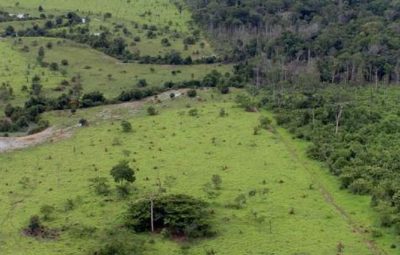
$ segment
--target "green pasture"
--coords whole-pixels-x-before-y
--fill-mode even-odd
[[[236,107],[229,96],[222,97],[208,93],[202,93],[203,102],[182,98],[156,105],[160,115],[148,117],[144,110],[134,113],[121,111],[120,119],[129,119],[135,131],[131,133],[122,133],[117,119],[94,122],[89,127],[77,129],[72,138],[0,156],[0,171],[3,177],[0,181],[0,201],[4,209],[0,210],[0,220],[3,224],[0,233],[0,249],[6,254],[84,254],[98,246],[108,229],[118,228],[123,222],[123,214],[129,201],[144,197],[158,190],[156,185],[159,179],[167,193],[183,193],[207,200],[215,211],[213,223],[218,236],[187,244],[165,239],[158,235],[137,234],[131,233],[128,238],[134,242],[145,241],[145,254],[203,254],[212,250],[219,254],[336,254],[338,242],[344,245],[344,254],[358,255],[373,254],[367,247],[366,240],[373,239],[369,233],[357,233],[349,222],[320,192],[319,184],[327,188],[336,202],[351,214],[357,224],[364,224],[367,230],[374,225],[374,215],[370,210],[367,199],[340,191],[335,181],[322,172],[323,168],[303,155],[303,143],[292,140],[282,129],[275,133],[264,129],[259,135],[253,135],[253,127],[258,125],[259,117],[268,113],[247,113]],[[137,168],[137,180],[133,185],[136,190],[127,200],[119,199],[115,193],[107,197],[96,196],[89,187],[88,179],[96,177],[107,177],[112,182],[109,172],[112,166],[124,159],[129,160],[132,167]],[[52,219],[44,223],[61,231],[59,239],[50,241],[31,239],[20,234],[31,215],[40,214],[40,209],[45,204],[57,208]],[[211,200],[204,191],[204,186],[215,173],[222,177],[222,188],[218,197]],[[232,209],[228,207],[240,193],[246,197],[246,203],[243,209]],[[388,252],[397,253],[384,245],[392,240],[385,236],[378,241]],[[95,228],[90,236],[80,235],[83,228]],[[189,115],[188,110],[198,108],[199,115],[195,117]],[[66,210],[67,199],[73,201],[73,209]],[[221,107],[229,114],[225,117],[219,117]],[[81,116],[85,117],[85,111],[77,111]]]

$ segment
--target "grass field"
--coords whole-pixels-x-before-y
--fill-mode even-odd
[[[55,84],[59,84],[63,78],[60,74],[56,75],[48,71],[48,69],[36,65],[33,60],[26,57],[19,51],[13,49],[12,43],[2,40],[0,43],[0,84],[8,84],[12,87],[14,96],[11,100],[6,102],[0,100],[0,109],[3,109],[5,103],[12,102],[16,104],[22,104],[26,100],[29,95],[28,92],[23,92],[22,90],[23,86],[29,86],[31,80],[34,75],[40,75],[46,78],[41,81],[45,91],[49,91]]]
[[[98,51],[94,50],[82,45],[60,39],[42,38],[22,38],[22,41],[6,40],[0,41],[1,55],[0,70],[1,72],[0,83],[9,83],[14,92],[14,98],[8,101],[13,104],[22,104],[29,96],[29,92],[22,92],[21,90],[24,85],[30,87],[31,80],[34,75],[38,75],[42,77],[43,89],[43,95],[50,97],[55,97],[67,92],[67,87],[65,91],[56,90],[64,79],[70,81],[73,76],[80,75],[82,82],[83,93],[95,91],[101,91],[108,98],[114,98],[120,94],[122,90],[128,90],[136,87],[137,82],[141,79],[146,79],[149,85],[153,87],[162,87],[165,81],[186,81],[194,79],[202,79],[202,77],[214,69],[223,73],[231,71],[232,66],[216,64],[212,65],[193,65],[183,66],[151,65],[131,63],[123,63]],[[60,71],[51,71],[47,68],[40,67],[36,61],[38,49],[43,46],[46,50],[45,61],[58,63],[60,67]],[[69,66],[62,66],[60,62],[64,59],[68,60]],[[48,42],[52,42],[53,46],[52,49],[45,48]],[[24,46],[29,46],[29,52],[21,51]],[[7,102],[0,103],[1,110]]]
[[[39,40],[36,38],[24,38],[23,43],[18,46],[26,45],[30,46],[31,50],[26,56],[33,61],[37,54],[39,47],[44,46],[49,42],[53,43],[53,49],[46,49],[46,54],[45,61],[60,63],[62,59],[67,59],[70,64],[66,67],[61,68],[66,71],[67,77],[81,74],[84,92],[98,90],[102,91],[107,97],[115,97],[123,90],[134,88],[139,79],[146,79],[150,86],[161,87],[165,81],[180,81],[196,79],[200,79],[209,72],[215,69],[223,73],[231,71],[231,65],[189,65],[185,66],[153,65],[129,63],[125,64],[113,58],[84,46],[70,42],[57,39],[42,38]],[[38,42],[36,46],[32,46],[33,41]],[[54,84],[54,88],[60,84]],[[175,76],[171,73],[175,71]],[[112,75],[110,79],[108,75]]]
[[[129,1],[125,0],[115,0],[111,1],[105,0],[88,1],[70,0],[24,0],[22,1],[6,0],[1,1],[1,7],[13,10],[19,13],[25,11],[38,15],[38,6],[42,6],[46,12],[59,11],[76,11],[89,14],[103,14],[107,12],[112,13],[114,17],[130,20],[142,24],[152,23],[156,25],[163,26],[170,23],[173,28],[180,32],[188,32],[187,24],[191,19],[190,12],[184,9],[180,12],[171,2],[170,0],[158,0],[154,1],[140,0]],[[175,2],[180,2],[179,0]]]
[[[125,159],[138,168],[135,194],[129,197],[129,201],[145,196],[156,189],[156,181],[159,177],[168,193],[184,193],[206,199],[216,212],[213,222],[218,234],[215,238],[197,241],[188,246],[154,236],[129,234],[133,241],[154,239],[154,243],[145,241],[146,254],[201,254],[213,250],[218,254],[336,254],[338,242],[344,243],[344,254],[358,255],[377,254],[370,250],[365,240],[371,238],[370,234],[355,232],[354,225],[367,224],[366,228],[372,227],[374,216],[367,204],[367,199],[337,191],[338,187],[333,179],[328,178],[317,164],[307,159],[301,153],[303,144],[292,140],[281,129],[277,134],[265,130],[258,136],[253,135],[253,128],[258,122],[259,117],[268,113],[246,113],[236,107],[228,97],[211,99],[211,93],[205,93],[201,96],[208,102],[199,102],[183,98],[156,107],[160,110],[159,116],[149,117],[142,111],[122,114],[120,118],[128,118],[134,126],[134,133],[122,133],[117,121],[100,121],[87,128],[79,129],[71,139],[0,156],[0,171],[3,177],[0,181],[0,201],[4,206],[0,213],[0,249],[6,254],[84,254],[97,245],[107,229],[118,227],[122,222],[122,216],[127,200],[120,200],[114,193],[106,198],[95,195],[89,187],[88,179],[98,176],[110,178],[108,170],[120,160]],[[63,230],[59,239],[54,241],[40,241],[21,235],[21,231],[31,215],[40,214],[40,207],[46,204],[54,206],[56,211],[52,220],[45,224]],[[217,198],[209,199],[202,187],[210,180],[213,173],[222,176],[222,190]],[[324,185],[339,205],[357,219],[353,225],[330,203],[319,189],[318,183]],[[240,194],[245,194],[247,202],[245,208],[237,210],[226,208]],[[89,236],[80,236],[78,230],[90,227],[96,230]],[[189,117],[187,105],[199,110],[199,117]],[[386,244],[394,241],[385,236],[377,242],[382,247],[387,248]],[[228,117],[219,117],[219,112],[222,107],[228,112]],[[65,210],[68,198],[73,201],[73,209]],[[396,250],[387,249],[390,254],[397,254]],[[85,111],[77,112],[85,117]],[[316,185],[310,190],[310,184]]]
[[[183,56],[191,56],[195,59],[200,57],[213,55],[213,50],[204,38],[200,38],[199,42],[184,49],[183,39],[192,34],[197,27],[191,21],[190,13],[184,9],[179,10],[171,1],[167,0],[148,1],[144,0],[126,1],[124,0],[112,1],[101,0],[103,1],[87,1],[83,3],[79,1],[20,1],[17,8],[14,1],[1,1],[0,8],[10,12],[23,13],[27,13],[34,17],[38,17],[40,13],[37,8],[42,5],[45,14],[65,14],[69,11],[77,11],[81,16],[90,18],[89,28],[94,33],[101,32],[100,28],[105,27],[112,31],[114,36],[120,36],[127,40],[129,48],[132,52],[138,52],[142,55],[148,55],[153,56],[162,55],[172,50],[180,51]],[[29,27],[33,24],[44,25],[44,20],[36,20],[34,21],[17,21],[0,23],[0,32],[10,25],[14,26],[17,30]],[[142,26],[155,26],[157,29],[155,38],[148,38],[146,35],[147,29]],[[162,38],[167,38],[171,45],[167,47],[163,46],[161,42]],[[129,34],[123,34],[117,26],[126,28]],[[106,19],[102,18],[106,12],[111,13],[113,17]],[[134,41],[134,37],[139,37],[141,41]]]
[[[265,111],[250,113],[239,108],[234,101],[235,95],[243,92],[235,89],[223,96],[217,89],[198,90],[199,98],[183,96],[170,100],[168,91],[158,104],[154,100],[102,106],[85,109],[45,112],[41,116],[50,123],[52,129],[66,135],[38,146],[0,154],[0,255],[61,255],[89,254],[109,240],[112,233],[125,241],[143,246],[143,255],[187,254],[192,255],[322,255],[399,255],[400,240],[387,229],[381,228],[375,211],[369,206],[370,197],[353,195],[341,189],[338,180],[330,175],[325,166],[308,159],[305,153],[308,144],[294,139],[284,130],[272,124],[272,128],[254,136],[254,129],[262,115],[274,120],[272,114]],[[123,91],[137,88],[138,80],[145,79],[150,87],[162,87],[165,82],[200,80],[209,72],[216,70],[223,74],[232,72],[233,64],[157,65],[122,62],[88,46],[60,38],[36,37],[0,38],[0,85],[12,87],[13,98],[0,99],[0,120],[6,104],[21,105],[30,97],[29,87],[34,76],[39,74],[43,87],[42,96],[52,99],[70,91],[73,76],[81,76],[82,94],[95,91],[101,91],[107,99],[113,99]],[[152,56],[162,55],[172,50],[193,58],[213,55],[214,51],[201,33],[196,44],[185,47],[183,40],[199,29],[192,22],[190,14],[184,7],[180,10],[174,3],[182,4],[181,0],[98,0],[94,1],[62,0],[0,0],[0,9],[16,13],[28,13],[35,18],[41,14],[60,15],[73,11],[92,20],[87,24],[79,24],[75,27],[88,27],[91,33],[109,29],[111,38],[124,37],[130,51]],[[187,242],[165,238],[160,234],[139,234],[128,231],[123,227],[125,213],[128,203],[158,192],[160,183],[167,194],[187,194],[207,201],[213,211],[212,224],[217,233],[215,237]],[[136,170],[136,181],[131,195],[126,198],[119,197],[109,170],[121,160],[127,160]],[[32,215],[39,215],[46,226],[56,230],[59,235],[56,239],[41,239],[26,236],[23,231]],[[98,196],[90,186],[90,178],[104,177],[109,180],[112,192],[107,196]],[[11,24],[16,30],[29,28],[34,24],[45,25],[43,20],[0,22],[0,34]],[[207,193],[213,174],[222,177],[222,187],[213,198]],[[51,70],[36,59],[41,46],[45,49],[44,62],[58,64],[59,70]],[[133,133],[122,133],[120,120],[129,120],[133,126]],[[239,196],[245,202],[242,209],[231,208]],[[160,114],[150,117],[146,110],[152,104]],[[55,208],[47,220],[42,210],[47,206]],[[157,26],[155,39],[147,36],[151,25]],[[88,120],[89,127],[77,127],[81,119]],[[160,41],[166,37],[172,45],[164,46]],[[188,114],[191,109],[198,109],[198,116]],[[221,108],[228,112],[227,116],[220,117]],[[387,95],[399,97],[397,92],[388,91]],[[108,11],[113,17],[103,18]],[[39,6],[44,7],[44,12],[37,11]],[[338,245],[343,247],[343,251],[338,251]]]

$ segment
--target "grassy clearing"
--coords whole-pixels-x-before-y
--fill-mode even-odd
[[[170,0],[159,0],[155,1],[139,0],[132,1],[120,0],[113,1],[103,0],[90,1],[68,0],[57,1],[49,0],[30,0],[18,1],[18,7],[15,0],[2,0],[1,7],[14,10],[20,13],[26,10],[35,14],[39,14],[38,7],[42,6],[46,12],[57,11],[76,11],[91,14],[103,14],[107,12],[111,13],[116,17],[130,20],[142,24],[153,23],[162,26],[171,23],[174,29],[181,31],[187,31],[187,22],[191,21],[190,11],[184,10],[181,12],[172,4]]]
[[[48,1],[21,1],[17,8],[14,1],[1,1],[0,8],[8,11],[12,13],[27,13],[34,17],[38,17],[43,13],[47,15],[64,14],[70,11],[77,11],[81,16],[90,18],[89,27],[93,34],[101,31],[106,28],[113,32],[113,36],[118,36],[124,38],[128,43],[128,47],[131,52],[152,56],[163,55],[171,50],[175,50],[181,52],[183,56],[192,56],[193,59],[213,55],[213,51],[211,47],[204,38],[200,34],[200,39],[195,45],[190,45],[185,49],[183,41],[186,37],[190,36],[197,28],[193,23],[189,12],[184,9],[179,10],[170,0],[148,1],[144,0],[126,1],[105,1],[87,1],[83,3],[80,1],[64,1],[60,2]],[[18,30],[30,27],[34,24],[41,26],[45,23],[42,19],[33,21],[24,21],[6,22],[0,23],[0,31],[3,31],[7,26],[12,25]],[[156,26],[155,37],[150,38],[146,35],[150,26]],[[169,39],[170,46],[166,46],[161,43],[162,39]],[[104,13],[111,13],[113,17],[104,19]],[[44,13],[38,11],[38,6],[44,7]],[[125,27],[127,33],[122,33],[122,27]],[[140,40],[133,40],[139,36]]]
[[[14,91],[15,99],[9,101],[14,104],[21,104],[28,97],[29,93],[20,91],[24,85],[29,88],[31,80],[34,75],[38,75],[42,77],[43,87],[43,95],[50,97],[55,97],[67,92],[68,88],[67,86],[64,91],[57,90],[63,80],[70,81],[73,76],[80,75],[82,82],[83,93],[95,91],[101,91],[108,98],[114,98],[124,90],[135,88],[137,83],[141,79],[146,79],[149,86],[158,87],[163,86],[164,82],[171,81],[175,82],[196,79],[200,79],[206,74],[215,69],[223,73],[231,71],[231,65],[194,65],[182,66],[150,65],[130,63],[125,64],[115,59],[90,48],[82,45],[60,39],[42,38],[23,38],[20,40],[5,40],[0,43],[2,58],[0,69],[2,73],[0,80],[1,83],[8,82]],[[45,47],[45,61],[58,63],[60,67],[60,71],[51,71],[47,68],[43,68],[38,65],[36,61],[37,52],[40,47]],[[62,66],[61,61],[64,59],[68,60],[68,66]],[[50,41],[53,45],[52,49],[48,49],[46,46]],[[23,51],[24,46],[28,46],[29,52]]]
[[[185,193],[208,200],[215,211],[214,225],[219,234],[216,238],[198,241],[182,251],[180,244],[163,239],[159,236],[131,235],[132,240],[155,240],[154,244],[146,242],[146,254],[201,254],[213,250],[221,254],[336,254],[338,242],[342,242],[345,248],[343,254],[360,255],[371,254],[362,239],[333,207],[328,203],[317,189],[309,189],[314,180],[304,165],[304,160],[320,172],[319,166],[309,161],[300,153],[301,160],[294,158],[286,143],[282,142],[282,137],[265,130],[259,135],[253,135],[253,129],[262,113],[247,113],[235,107],[227,97],[213,101],[208,93],[201,96],[209,102],[199,102],[181,98],[157,108],[162,112],[158,116],[150,117],[141,112],[130,118],[134,128],[134,133],[122,133],[118,122],[102,122],[80,130],[71,139],[0,156],[0,171],[3,177],[0,181],[0,202],[6,206],[0,212],[0,223],[5,219],[0,232],[0,247],[7,254],[38,254],[73,254],[85,252],[98,244],[96,239],[101,238],[106,230],[120,225],[126,202],[113,194],[106,198],[95,196],[88,186],[88,179],[98,176],[110,178],[109,171],[119,160],[126,159],[139,169],[135,186],[137,190],[128,200],[134,200],[156,190],[157,179],[160,178],[168,193]],[[31,215],[39,213],[40,207],[46,203],[57,208],[53,219],[45,224],[65,230],[57,241],[40,241],[22,236],[20,232]],[[350,207],[364,219],[368,209],[363,198],[336,191],[336,183],[324,175],[320,175],[339,198],[338,202]],[[222,177],[222,187],[219,197],[210,200],[202,188],[215,173]],[[247,201],[246,206],[240,210],[225,208],[240,194],[244,194]],[[77,237],[77,230],[84,226],[97,228],[91,236]],[[188,116],[187,103],[200,111],[198,117]],[[71,210],[65,210],[67,199],[71,199],[76,206]],[[222,107],[229,113],[227,117],[219,118],[219,112]],[[301,149],[302,143],[290,142],[297,149]]]
[[[10,101],[16,104],[22,104],[28,97],[29,93],[22,91],[22,88],[29,85],[33,76],[38,75],[45,76],[46,78],[42,80],[42,84],[45,90],[49,91],[54,85],[59,83],[63,78],[58,75],[54,75],[45,68],[43,68],[35,64],[32,59],[30,59],[19,51],[15,49],[13,45],[9,42],[2,40],[0,43],[0,85],[8,83],[13,90],[13,96]],[[5,101],[0,100],[0,109],[4,108]],[[4,114],[2,110],[0,114]]]

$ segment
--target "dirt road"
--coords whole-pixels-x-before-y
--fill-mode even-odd
[[[75,127],[70,127],[62,129],[57,129],[54,127],[50,127],[38,133],[31,135],[20,137],[0,137],[0,153],[21,149],[38,145],[47,142],[53,142],[67,138],[71,137],[73,133]],[[170,94],[174,93],[176,98],[182,95],[188,90],[186,89],[180,89],[178,90],[170,90],[159,94],[156,100],[154,96],[142,99],[142,100],[118,104],[107,106],[110,110],[126,107],[124,108],[130,108],[136,110],[140,109],[144,104],[150,102],[163,101],[170,100]],[[107,119],[103,116],[102,120]]]

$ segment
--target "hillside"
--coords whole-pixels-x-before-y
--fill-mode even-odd
[[[400,40],[399,31],[400,6],[398,1],[384,1],[380,0],[368,1],[315,1],[267,0],[263,1],[255,0],[212,0],[208,1],[198,0],[186,0],[194,12],[194,17],[209,33],[211,38],[215,40],[217,45],[224,45],[221,49],[225,54],[225,58],[236,61],[242,61],[256,58],[255,65],[257,75],[268,84],[284,81],[295,83],[306,83],[312,79],[315,84],[319,82],[337,83],[341,82],[356,84],[381,82],[399,84],[399,65],[398,61]]]
[[[399,90],[396,86],[398,45],[396,1],[343,1],[171,0],[62,0],[2,0],[0,7],[0,255],[51,255],[55,254],[110,255],[237,255],[247,254],[284,255],[396,255],[400,248],[400,200],[398,150],[400,135]]]

